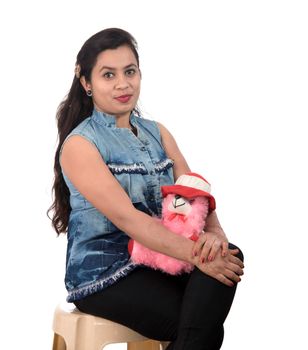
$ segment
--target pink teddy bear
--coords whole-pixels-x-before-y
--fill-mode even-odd
[[[210,184],[201,176],[195,173],[186,173],[178,178],[175,184],[170,186],[162,186],[161,190],[164,198],[162,204],[162,219],[157,218],[164,226],[175,233],[195,241],[197,240],[205,225],[207,216],[209,211],[215,210],[216,206],[214,197],[210,194],[211,190]],[[191,272],[194,266],[191,264],[160,253],[152,250],[131,239],[129,242],[128,249],[133,263],[146,265],[154,269],[159,269],[170,274],[175,275],[185,272]]]

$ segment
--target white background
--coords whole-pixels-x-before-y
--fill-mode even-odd
[[[101,1],[3,1],[0,9],[1,147],[1,182],[2,186],[1,227],[1,344],[7,343],[6,349],[50,349],[52,340],[51,322],[54,308],[66,295],[63,285],[66,237],[57,238],[45,213],[51,202],[51,189],[56,138],[55,112],[59,103],[69,89],[73,76],[75,58],[83,42],[94,33],[108,27],[120,27],[132,33],[139,43],[143,88],[140,103],[146,117],[160,121],[171,130],[193,170],[202,174],[210,181],[218,204],[217,212],[229,239],[240,246],[245,254],[246,272],[225,325],[226,333],[223,349],[251,350],[264,349],[307,349],[307,270],[307,135],[308,49],[308,14],[306,1],[178,1]],[[124,349],[124,345],[114,345],[112,349]]]

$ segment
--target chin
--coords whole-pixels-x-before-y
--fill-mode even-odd
[[[117,111],[118,114],[124,114],[129,113],[134,109],[136,105],[135,104],[133,105],[126,105],[121,108],[116,108],[113,110]]]

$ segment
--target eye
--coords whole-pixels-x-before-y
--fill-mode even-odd
[[[102,75],[107,79],[110,79],[115,75],[111,72],[107,72]]]
[[[126,70],[125,74],[129,76],[131,76],[135,74],[136,73],[136,69],[132,69],[134,68]]]

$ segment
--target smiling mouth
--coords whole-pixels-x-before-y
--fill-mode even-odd
[[[116,100],[122,103],[126,103],[131,99],[132,95],[123,95],[121,96],[115,97]]]

